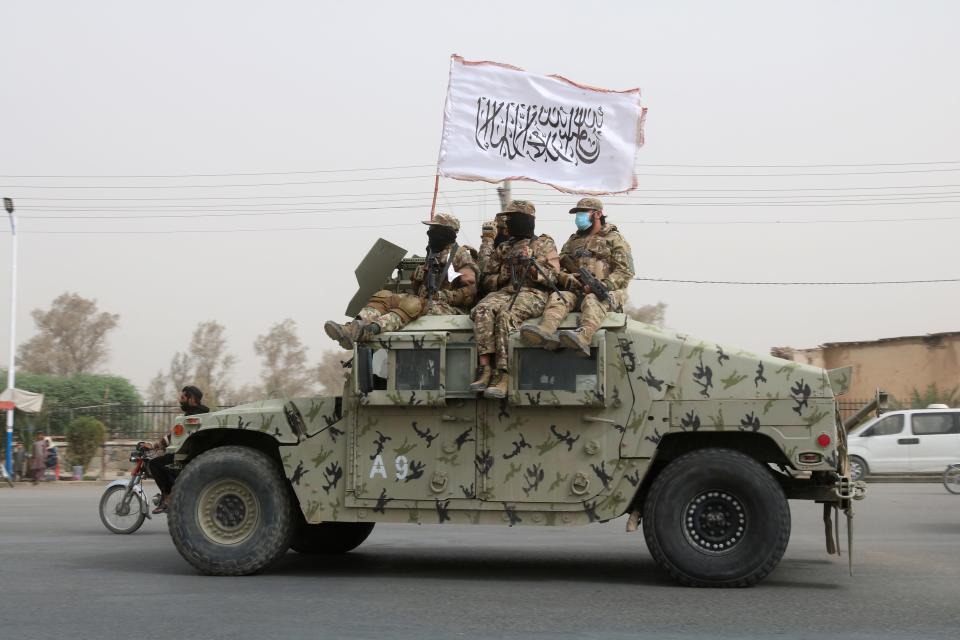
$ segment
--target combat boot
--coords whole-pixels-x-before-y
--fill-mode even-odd
[[[485,390],[489,386],[492,374],[492,367],[488,365],[483,365],[477,368],[477,379],[468,386],[471,391],[476,391],[480,392]]]
[[[358,339],[363,327],[360,320],[355,319],[350,322],[342,325],[333,321],[327,321],[324,325],[324,329],[327,335],[332,339],[336,340],[341,348],[349,351],[353,349],[354,341]]]
[[[568,330],[560,331],[558,335],[560,343],[565,347],[572,349],[580,356],[590,357],[590,342],[585,339],[583,328],[579,328],[575,330]]]
[[[504,371],[499,371],[492,384],[485,389],[484,393],[484,397],[494,399],[502,399],[506,397],[509,389],[509,374]]]
[[[560,344],[556,331],[556,327],[545,326],[546,322],[542,322],[538,325],[530,324],[523,325],[520,330],[520,338],[523,343],[529,346],[540,347],[547,349],[554,349],[559,348]]]
[[[356,339],[357,342],[366,342],[372,340],[381,333],[382,327],[376,322],[370,322],[360,321],[360,328],[358,336]]]

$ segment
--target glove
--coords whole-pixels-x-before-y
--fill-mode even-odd
[[[576,274],[561,272],[558,277],[558,278],[563,289],[571,291],[582,289],[582,285],[579,280]]]
[[[493,240],[497,234],[497,230],[495,221],[487,221],[482,226],[481,238],[486,239]]]

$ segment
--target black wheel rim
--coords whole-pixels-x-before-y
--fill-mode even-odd
[[[730,492],[719,490],[711,490],[700,493],[689,502],[684,510],[682,528],[687,541],[700,552],[713,555],[723,555],[732,552],[742,540],[747,531],[748,524],[747,513],[741,501]]]

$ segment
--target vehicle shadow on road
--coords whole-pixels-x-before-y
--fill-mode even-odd
[[[359,549],[351,553],[334,556],[306,555],[290,552],[271,569],[269,573],[293,577],[351,577],[414,578],[444,580],[542,581],[562,581],[675,586],[674,582],[654,564],[651,558],[599,558],[567,556],[551,553],[538,554],[535,558],[513,550],[481,551],[464,557],[462,548],[456,552],[432,550],[376,550],[366,551]]]

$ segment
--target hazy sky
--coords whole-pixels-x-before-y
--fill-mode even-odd
[[[558,73],[583,83],[617,89],[641,87],[648,113],[645,145],[638,157],[639,189],[628,197],[608,198],[610,216],[632,244],[639,276],[746,281],[845,281],[958,278],[957,250],[960,227],[960,85],[958,81],[960,3],[946,2],[459,2],[52,2],[7,0],[0,4],[0,195],[15,198],[21,218],[18,341],[35,333],[29,312],[67,290],[97,299],[102,309],[121,314],[107,368],[142,386],[187,344],[197,322],[214,318],[225,325],[237,363],[233,383],[255,382],[259,369],[251,342],[276,322],[293,317],[314,358],[333,345],[322,332],[323,320],[340,317],[354,291],[353,269],[377,236],[422,251],[439,142],[450,54],[505,62],[539,73]],[[758,287],[635,282],[629,290],[633,303],[666,302],[668,325],[698,336],[755,350],[960,329],[960,283],[853,287]],[[464,241],[478,243],[480,222],[498,210],[493,186],[442,179],[439,207],[462,217]],[[538,228],[562,242],[574,227],[566,211],[575,198],[528,183],[514,183],[515,192],[538,203]],[[0,363],[7,365],[10,235],[2,233],[0,245]],[[178,177],[186,174],[275,174],[238,176]],[[836,222],[882,218],[912,222]]]

